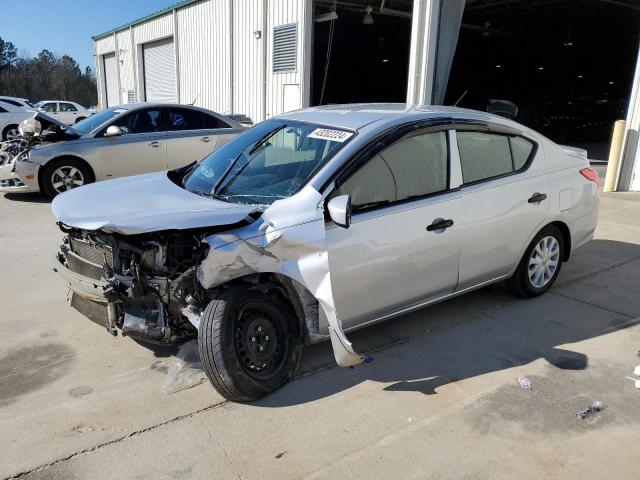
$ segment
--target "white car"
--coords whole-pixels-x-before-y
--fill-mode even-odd
[[[534,131],[507,119],[481,112],[438,106],[417,107],[401,104],[329,105],[292,112],[257,124],[189,168],[120,179],[66,192],[55,199],[51,208],[66,235],[55,268],[72,292],[71,305],[112,332],[155,343],[179,343],[197,336],[202,364],[212,384],[227,399],[239,401],[258,399],[286,383],[295,374],[303,345],[330,339],[338,365],[352,366],[363,361],[347,338],[349,332],[503,280],[521,297],[535,297],[549,290],[574,251],[593,237],[598,215],[598,176],[584,157],[568,152]]]
[[[0,104],[4,103],[12,105],[16,107],[27,109],[33,109],[33,107],[28,99],[17,97],[0,96]]]
[[[2,141],[12,140],[20,136],[19,128],[19,124],[23,121],[33,116],[34,111],[21,106],[16,106],[10,103],[0,100],[0,132]]]
[[[93,114],[84,107],[77,103],[69,101],[51,100],[46,100],[35,103],[33,107],[55,118],[68,125],[72,125],[91,116]]]

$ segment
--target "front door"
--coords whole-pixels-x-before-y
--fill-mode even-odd
[[[96,151],[99,155],[104,179],[114,178],[152,172],[166,170],[167,166],[166,149],[166,132],[162,123],[161,109],[150,108],[136,111],[117,119],[111,124],[118,126],[122,131],[122,135],[96,139]]]
[[[437,130],[420,130],[407,134],[396,135],[377,149],[367,153],[359,164],[345,174],[346,178],[338,179],[336,189],[330,196],[349,194],[352,200],[353,215],[351,227],[346,229],[327,223],[327,245],[331,270],[332,289],[338,313],[345,330],[451,292],[455,289],[458,277],[458,261],[462,238],[456,224],[462,213],[462,196],[450,179],[447,131],[442,127]]]

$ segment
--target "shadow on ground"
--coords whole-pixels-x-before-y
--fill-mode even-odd
[[[51,199],[44,195],[39,193],[5,193],[4,196],[5,199],[13,201],[18,201],[28,203],[51,203]]]
[[[584,354],[561,346],[593,338],[638,324],[640,308],[636,308],[633,317],[590,304],[577,295],[572,298],[560,293],[562,286],[554,287],[546,295],[532,299],[521,299],[513,296],[503,284],[498,284],[354,333],[349,335],[357,351],[371,355],[373,362],[324,376],[321,381],[303,382],[296,381],[254,405],[266,407],[276,407],[305,403],[329,396],[368,380],[388,383],[384,390],[391,392],[412,391],[430,395],[437,394],[440,387],[492,372],[527,364],[543,358],[554,368],[565,370],[584,370],[590,362]],[[573,268],[569,262],[561,274],[573,279],[571,285],[590,274],[582,263],[597,253],[601,260],[611,259],[609,268],[640,258],[640,245],[604,240],[595,240],[580,250]],[[326,342],[305,349],[299,376],[335,365],[330,345]],[[634,278],[616,279],[615,282],[639,284],[640,274],[639,270]],[[384,361],[376,361],[376,352],[398,344],[405,344],[383,352]],[[628,287],[609,283],[606,288]]]

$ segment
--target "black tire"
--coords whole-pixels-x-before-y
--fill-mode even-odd
[[[20,126],[13,124],[15,125],[10,125],[6,126],[4,130],[2,132],[2,141],[6,141],[7,139],[8,132],[12,130],[12,129],[16,129]]]
[[[539,232],[527,248],[513,276],[507,280],[507,284],[514,294],[522,297],[529,298],[538,296],[546,292],[553,284],[556,280],[560,272],[564,256],[564,240],[563,235],[559,228],[553,225],[548,225]],[[557,266],[545,284],[541,286],[537,286],[533,284],[529,274],[529,264],[534,250],[542,240],[547,237],[554,237],[558,244],[557,261]]]
[[[55,171],[61,168],[74,168],[78,170],[82,176],[84,185],[91,183],[95,180],[93,173],[83,162],[73,158],[61,158],[47,163],[44,167],[40,178],[41,188],[42,191],[51,198],[53,198],[61,192],[57,191],[53,183],[52,177]]]
[[[291,307],[278,297],[244,287],[236,287],[223,292],[209,303],[202,315],[198,339],[199,351],[204,370],[215,389],[226,399],[237,402],[257,400],[273,392],[288,382],[296,372],[300,360],[302,347],[301,335],[296,317]],[[257,350],[261,346],[266,350],[263,354]]]

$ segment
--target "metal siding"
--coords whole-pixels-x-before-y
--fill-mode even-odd
[[[120,76],[120,103],[130,103],[128,97],[128,90],[135,90],[134,69],[134,64],[133,53],[131,47],[131,34],[130,30],[126,30],[117,33],[118,55],[120,62],[119,74]]]
[[[231,108],[231,52],[229,10],[230,0],[211,0],[195,4],[177,10],[177,27],[179,38],[178,46],[180,63],[180,103],[191,103],[195,101],[195,105],[211,109],[218,112],[228,114]],[[236,54],[236,63],[243,59]]]
[[[113,35],[95,41],[95,54],[98,55],[103,55],[103,54],[115,51],[115,41]]]
[[[264,29],[264,0],[234,0],[233,9],[233,50],[234,54],[233,69],[233,105],[235,114],[244,114],[251,118],[254,124],[264,120],[262,109],[264,98],[264,77],[263,62],[264,50],[268,36]],[[261,39],[256,39],[254,35],[256,31],[261,31]]]
[[[307,42],[311,41],[310,35],[308,35],[306,25],[309,20],[309,16],[312,15],[311,2],[304,0],[270,0],[268,18],[269,50],[267,69],[267,118],[278,115],[284,112],[284,85],[300,85],[299,109],[305,104],[305,92],[309,85],[303,85],[305,78],[305,72],[308,67],[308,58],[302,53],[307,51]],[[279,26],[291,23],[298,23],[297,50],[297,71],[285,73],[273,73],[273,28]]]
[[[175,55],[173,37],[155,42],[146,43],[143,47],[144,77],[146,97],[146,101],[150,102],[169,103],[176,103]]]
[[[168,37],[174,35],[173,22],[173,16],[170,12],[165,15],[143,23],[133,27],[135,39],[138,44],[146,43]]]

